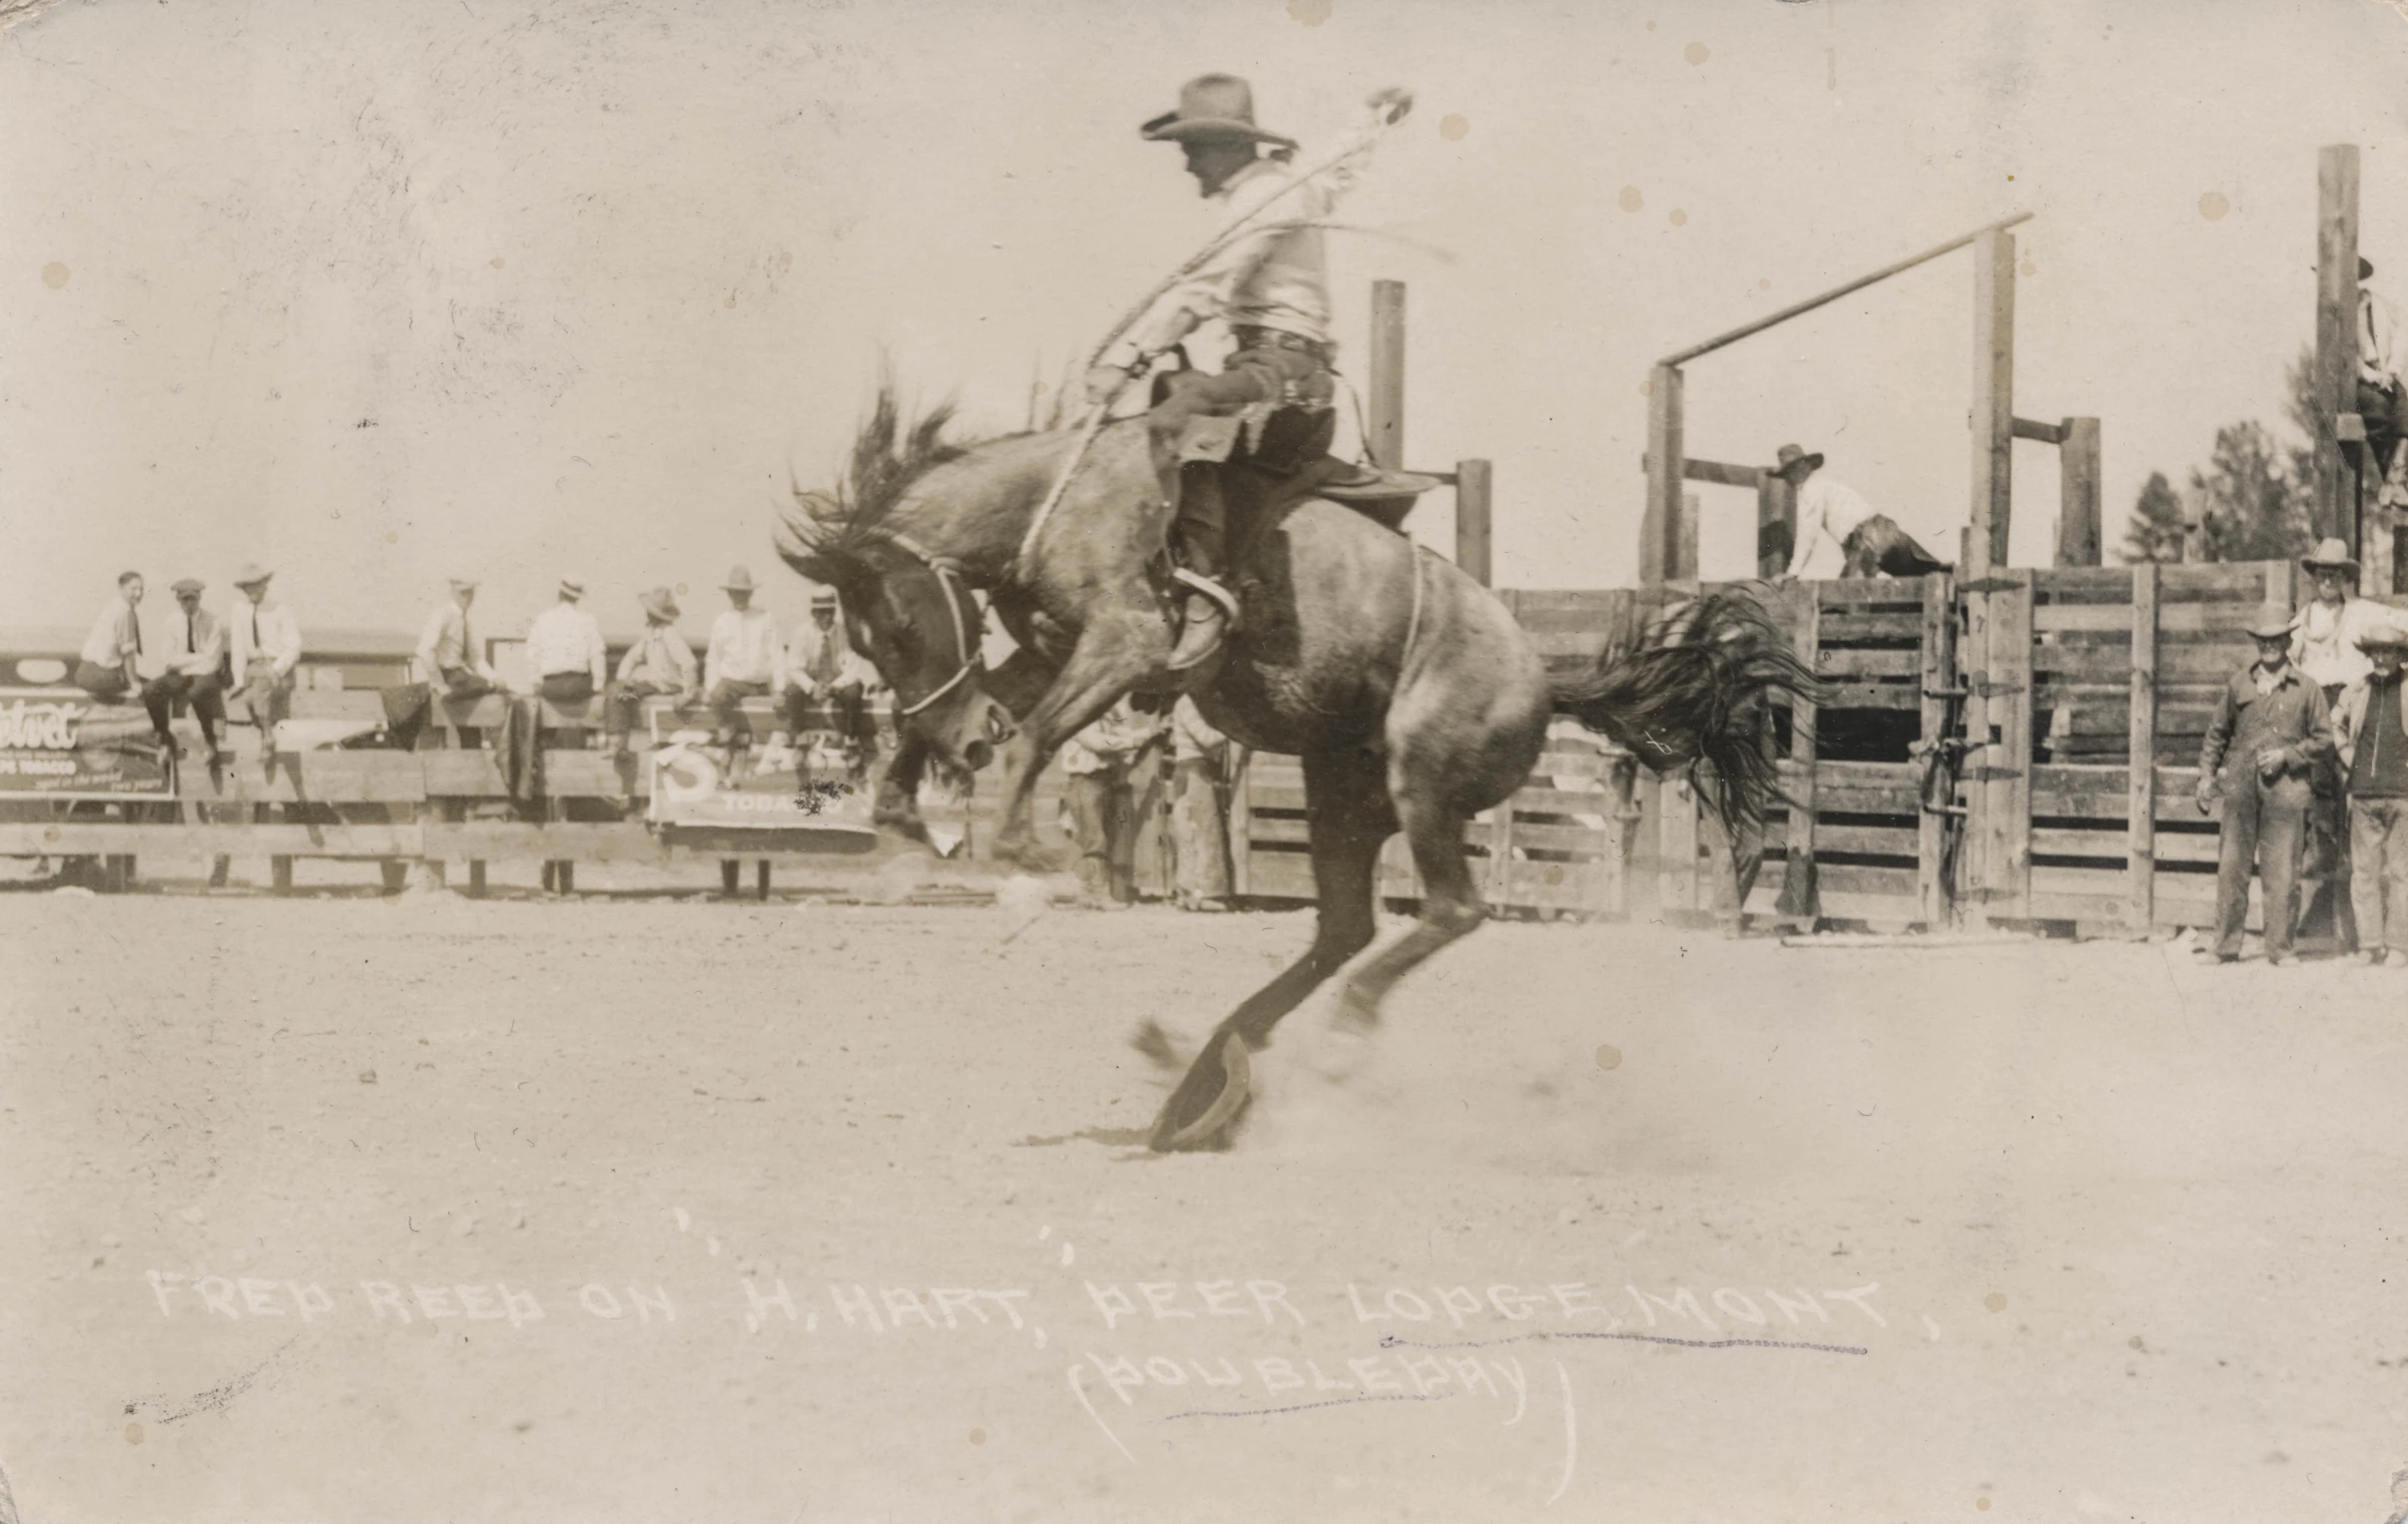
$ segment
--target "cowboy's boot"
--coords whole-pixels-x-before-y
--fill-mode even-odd
[[[1172,579],[1186,587],[1178,638],[1167,664],[1172,672],[1185,672],[1202,664],[1215,655],[1238,613],[1237,600],[1221,582],[1226,508],[1217,466],[1210,462],[1192,462],[1181,468],[1173,538],[1181,562]]]

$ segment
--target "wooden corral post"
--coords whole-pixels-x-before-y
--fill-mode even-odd
[[[1785,780],[1791,801],[1787,813],[1784,878],[1776,908],[1780,916],[1801,921],[1810,929],[1820,915],[1819,885],[1815,857],[1818,762],[1818,706],[1811,698],[1798,698],[1791,703],[1791,770]],[[1790,586],[1797,608],[1793,631],[1794,651],[1810,671],[1818,671],[1820,598],[1818,583],[1802,580]]]
[[[1403,281],[1383,279],[1373,281],[1369,360],[1370,382],[1366,399],[1368,436],[1364,442],[1374,462],[1385,470],[1404,470],[1404,417],[1406,313],[1406,287]]]
[[[1947,738],[1952,705],[1947,692],[1956,684],[1955,603],[1952,577],[1945,573],[1933,573],[1924,578],[1920,649],[1921,655],[1920,737],[1925,746],[1937,746]],[[1947,925],[1953,916],[1954,886],[1947,872],[1947,844],[1952,831],[1951,816],[1934,808],[1934,798],[1920,800],[1918,824],[1918,896],[1925,927],[1936,930]],[[1931,762],[1945,773],[1954,773],[1952,760],[1942,756]],[[1954,797],[1940,797],[1936,804],[1951,807]]]
[[[1702,506],[1700,494],[1683,492],[1680,499],[1680,514],[1677,532],[1674,538],[1675,555],[1666,580],[1679,583],[1695,583],[1699,578],[1699,541]]]
[[[2129,715],[2127,757],[2128,777],[2126,929],[2141,936],[2149,932],[2154,920],[2154,849],[2156,693],[2159,570],[2154,563],[2143,563],[2132,568]]]
[[[1647,488],[1642,520],[1640,559],[1641,584],[1654,587],[1666,581],[1678,557],[1680,507],[1685,460],[1682,415],[1682,373],[1676,366],[1659,363],[1651,370],[1648,393]]]
[[[2012,500],[2015,238],[2003,229],[1991,229],[1975,238],[1974,362],[1971,414],[1972,491],[1969,577],[1979,577],[2008,564]]]
[[[1484,458],[1457,462],[1456,517],[1457,565],[1485,587],[1492,583],[1492,463]]]
[[[1978,752],[1973,773],[1977,786],[1969,791],[1968,835],[1982,837],[1981,918],[1988,920],[2028,918],[2030,910],[2033,641],[2033,587],[2031,571],[1998,568],[1985,580],[2001,586],[1977,595],[1973,605],[1986,611],[1982,670],[1974,685],[1986,697],[1984,730],[1973,738],[1991,743]]]
[[[1766,470],[1760,473],[1757,487],[1758,499],[1758,576],[1768,578],[1777,577],[1787,569],[1795,550],[1796,518],[1795,486],[1788,478]]]
[[[2060,426],[2061,503],[2055,564],[2061,567],[2096,567],[2102,565],[2101,424],[2097,417],[2069,417]]]
[[[2359,359],[2357,345],[2359,191],[2359,148],[2355,144],[2327,146],[2319,150],[2315,389],[2318,425],[2314,441],[2314,492],[2311,508],[2314,534],[2319,538],[2338,536],[2357,554],[2360,548],[2357,474],[2344,454],[2337,421],[2345,414],[2354,415]]]

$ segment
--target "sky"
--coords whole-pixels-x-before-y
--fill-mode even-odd
[[[1408,282],[1408,464],[1496,463],[1495,580],[1507,587],[1613,587],[1634,581],[1650,360],[2018,210],[2017,412],[2102,417],[2108,544],[2149,471],[2181,478],[2227,421],[2280,421],[2283,367],[2312,334],[2317,147],[2363,145],[2363,249],[2408,290],[2408,14],[2380,0],[2031,0],[2014,6],[1918,0],[1214,0],[1144,7],[1098,0],[63,0],[0,37],[0,627],[85,625],[123,568],[226,585],[241,562],[267,561],[303,626],[414,630],[456,569],[481,575],[488,619],[529,618],[573,572],[609,631],[635,628],[637,589],[675,583],[698,630],[731,563],[748,563],[781,616],[800,619],[808,592],[769,550],[773,494],[830,480],[886,357],[919,398],[956,397],[970,427],[1003,430],[1210,227],[1174,150],[1136,135],[1197,72],[1248,76],[1262,123],[1314,146],[1342,130],[1374,87],[1406,84],[1420,102],[1345,208],[1331,255],[1342,369],[1362,358],[1371,280]],[[1793,439],[1946,556],[1967,518],[1973,268],[1959,253],[1687,367],[1689,454],[1759,464]],[[2051,448],[2017,444],[2014,560],[2046,564],[2059,491]],[[1753,555],[1752,495],[1704,487],[1704,573],[1739,576]],[[1438,492],[1414,516],[1421,537],[1451,552],[1453,504]]]

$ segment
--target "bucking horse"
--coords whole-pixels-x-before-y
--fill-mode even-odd
[[[1384,995],[1411,968],[1476,928],[1487,913],[1464,849],[1467,822],[1516,791],[1538,759],[1552,715],[1566,714],[1662,772],[1685,768],[1736,838],[1778,794],[1765,729],[1776,697],[1811,693],[1814,681],[1754,599],[1735,588],[1694,598],[1574,676],[1553,680],[1513,616],[1485,586],[1361,509],[1314,492],[1314,473],[1233,494],[1230,566],[1243,615],[1214,666],[1179,676],[1166,670],[1174,635],[1160,560],[1167,518],[1141,419],[963,443],[948,439],[949,408],[906,421],[891,384],[882,387],[835,490],[794,490],[778,507],[777,550],[798,572],[838,588],[851,635],[894,691],[902,744],[879,792],[880,822],[921,835],[911,799],[930,761],[976,771],[1008,741],[1004,815],[993,850],[1008,864],[1045,872],[1057,866],[1035,835],[1032,791],[1055,749],[1123,696],[1189,691],[1207,721],[1248,749],[1301,758],[1318,913],[1311,947],[1221,1021],[1159,1113],[1150,1141],[1157,1152],[1224,1146],[1252,1094],[1249,1060],[1284,1016],[1374,942],[1376,858],[1388,836],[1404,830],[1424,887],[1418,923],[1348,974],[1332,1025],[1368,1039]],[[992,672],[984,665],[976,589],[1019,648]],[[1025,548],[1021,542],[1050,496],[1054,509]]]

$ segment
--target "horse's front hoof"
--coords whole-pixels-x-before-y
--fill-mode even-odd
[[[1223,1031],[1200,1054],[1158,1117],[1148,1144],[1157,1153],[1226,1149],[1239,1119],[1253,1097],[1246,1043],[1233,1032]]]

